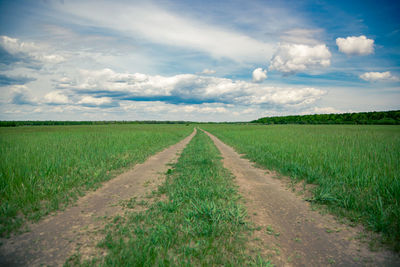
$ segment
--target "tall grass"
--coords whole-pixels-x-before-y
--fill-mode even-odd
[[[143,161],[149,156],[178,141],[191,132],[194,128],[181,125],[103,125],[99,126],[40,126],[32,127],[0,128],[0,234],[5,235],[16,229],[23,223],[25,219],[36,220],[51,211],[65,206],[71,199],[75,198],[86,190],[98,187],[101,182],[111,178],[113,170],[117,170]]]
[[[397,251],[400,247],[400,126],[364,126],[304,125],[205,125],[201,127],[208,130],[228,144],[236,148],[238,152],[246,154],[249,159],[267,168],[276,170],[283,174],[289,175],[294,179],[303,179],[309,183],[320,185],[315,189],[313,200],[328,205],[334,212],[346,216],[352,220],[363,222],[368,228],[383,233],[387,239],[395,244]]]
[[[145,211],[137,212],[132,211],[123,217],[117,217],[109,227],[107,235],[101,245],[107,249],[107,256],[84,263],[84,265],[109,266],[240,266],[254,264],[260,266],[271,265],[260,258],[256,258],[246,255],[245,242],[250,233],[245,219],[246,213],[244,208],[239,201],[239,197],[231,175],[222,165],[218,151],[209,138],[203,132],[199,132],[184,150],[177,164],[170,171],[165,184],[159,188],[158,194],[165,194],[167,199],[154,202]],[[68,262],[74,265],[80,265],[78,257],[78,262]]]

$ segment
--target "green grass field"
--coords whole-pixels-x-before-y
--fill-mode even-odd
[[[296,181],[301,180],[318,185],[314,190],[313,202],[325,204],[332,212],[356,222],[361,222],[370,229],[383,233],[384,237],[399,250],[400,236],[400,126],[326,125],[226,125],[200,124],[201,128],[209,131],[259,165],[291,177]],[[151,155],[179,141],[192,132],[193,127],[184,125],[130,125],[45,126],[6,128],[0,128],[0,234],[6,235],[18,229],[27,219],[34,221],[54,210],[61,209],[87,190],[93,189],[123,170],[145,160]],[[118,218],[109,228],[107,237],[101,245],[109,250],[107,257],[96,260],[108,265],[119,264],[121,254],[130,259],[132,264],[143,265],[171,264],[175,265],[244,264],[258,262],[245,253],[245,242],[249,227],[245,219],[245,214],[231,176],[221,165],[219,154],[207,136],[200,132],[187,147],[157,194],[166,194],[168,201],[159,201],[150,205],[148,210]],[[261,264],[268,264],[259,259]]]
[[[35,220],[52,211],[63,207],[86,190],[98,187],[101,182],[111,178],[119,170],[143,161],[151,155],[177,142],[192,132],[193,127],[182,125],[102,125],[98,126],[40,126],[30,127],[0,128],[0,235],[6,235],[19,228],[26,219]]]
[[[204,125],[200,127],[209,131],[241,153],[245,153],[249,159],[268,169],[272,169],[296,179],[303,179],[309,183],[317,184],[312,201],[327,204],[330,209],[337,214],[346,216],[354,221],[361,222],[370,229],[383,233],[387,240],[393,243],[400,250],[400,126],[313,125]]]
[[[68,263],[72,265],[119,266],[243,266],[247,265],[266,266],[272,266],[257,255],[249,256],[246,251],[246,243],[251,232],[250,225],[246,220],[246,212],[239,199],[239,195],[231,174],[223,167],[219,153],[209,137],[199,130],[198,133],[184,150],[177,164],[169,170],[166,182],[152,196],[166,195],[166,198],[156,201],[149,205],[147,210],[139,212],[132,211],[123,216],[115,217],[112,223],[108,225],[106,238],[99,245],[107,250],[107,255],[103,258],[96,258],[88,262],[80,262],[79,255],[72,257]]]

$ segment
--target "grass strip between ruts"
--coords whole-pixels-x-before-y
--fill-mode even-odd
[[[207,136],[203,132],[199,132],[184,150],[177,164],[167,172],[166,182],[161,186],[156,194],[167,196],[164,200],[157,201],[150,205],[147,210],[138,212],[129,212],[124,216],[116,217],[112,223],[108,225],[106,238],[100,243],[101,247],[106,248],[108,254],[103,258],[97,258],[89,262],[70,261],[69,264],[127,266],[155,266],[176,265],[180,266],[205,265],[233,265],[237,266],[246,265],[269,266],[269,262],[264,261],[260,256],[249,256],[246,247],[247,241],[251,234],[251,226],[246,220],[246,212],[233,181],[233,176],[223,167],[218,150]]]

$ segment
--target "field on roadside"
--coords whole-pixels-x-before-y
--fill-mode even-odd
[[[393,243],[399,250],[400,238],[400,126],[311,125],[209,125],[205,124],[200,127],[210,132],[226,143],[234,147],[238,152],[246,154],[249,159],[268,169],[272,169],[289,176],[296,180],[304,179],[308,183],[317,184],[312,201],[327,204],[330,209],[337,214],[346,216],[354,221],[361,222],[369,228],[383,233],[387,240]]]
[[[250,255],[246,245],[251,232],[251,225],[247,221],[245,208],[242,204],[231,174],[222,165],[220,154],[209,137],[199,131],[184,150],[178,161],[167,173],[167,180],[150,197],[154,198],[151,204],[138,202],[133,199],[129,202],[129,208],[133,209],[137,206],[146,206],[144,211],[129,211],[123,216],[116,216],[106,229],[106,237],[99,245],[107,251],[105,256],[82,262],[78,254],[69,259],[68,265],[101,266],[217,266],[225,265],[230,266],[272,266],[257,255]]]
[[[0,235],[6,235],[12,231],[18,229],[26,219],[35,220],[52,211],[62,208],[71,200],[82,194],[86,190],[98,187],[102,181],[109,179],[119,170],[144,161],[149,156],[177,142],[192,132],[194,127],[182,125],[104,125],[94,126],[40,126],[30,127],[0,128]]]

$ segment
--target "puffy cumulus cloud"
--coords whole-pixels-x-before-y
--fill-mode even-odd
[[[89,107],[112,107],[119,106],[119,104],[114,101],[113,100],[112,98],[108,97],[96,97],[88,96],[84,96],[76,103],[79,105],[81,105]]]
[[[258,83],[264,81],[267,77],[267,70],[263,70],[262,68],[257,68],[253,71],[252,76],[252,81]]]
[[[399,77],[392,75],[390,71],[385,71],[387,72],[367,72],[359,76],[362,79],[366,81],[372,82],[383,81],[398,81],[400,80]]]
[[[44,95],[44,97],[39,99],[31,96],[31,92],[26,86],[22,85],[13,86],[11,90],[11,99],[9,103],[17,105],[27,105],[44,107],[45,106],[52,106],[69,107],[69,108],[82,106],[80,107],[93,108],[97,107],[100,108],[105,108],[118,107],[119,105],[118,101],[110,97],[106,97],[87,95],[75,95],[67,90],[60,90],[52,91]]]
[[[22,42],[15,38],[13,38],[6,36],[0,36],[0,45],[7,51],[12,54],[23,53],[32,53],[38,50],[39,49],[37,45],[36,45],[32,42]]]
[[[287,88],[268,86],[246,82],[240,80],[234,81],[230,79],[189,74],[184,74],[167,77],[157,75],[153,76],[139,73],[132,74],[128,73],[117,73],[110,69],[94,70],[82,70],[78,76],[73,80],[62,79],[57,87],[68,90],[72,93],[80,95],[90,96],[86,104],[100,104],[93,101],[99,101],[101,99],[110,103],[111,99],[115,101],[158,101],[175,104],[187,104],[216,103],[248,105],[288,106],[307,105],[314,102],[326,93],[325,91],[313,88]],[[82,99],[78,104],[85,104]]]
[[[67,96],[61,93],[63,92],[57,91],[52,91],[44,96],[45,103],[50,104],[66,104],[70,103],[68,96]]]
[[[17,58],[15,61],[25,61],[29,60],[37,62],[44,64],[46,63],[51,64],[56,64],[65,61],[65,59],[63,56],[56,54],[50,54],[46,52],[48,50],[43,45],[39,45],[32,42],[23,42],[16,38],[12,38],[7,36],[0,36],[0,47],[8,53],[13,56]]]
[[[339,51],[348,55],[365,55],[372,54],[374,51],[374,40],[372,39],[367,39],[366,36],[362,35],[358,37],[352,36],[345,38],[338,38],[336,39],[336,43],[339,49]]]
[[[262,89],[264,89],[251,95],[243,96],[239,97],[238,100],[245,103],[258,104],[268,104],[274,106],[297,106],[308,105],[313,103],[327,93],[323,90],[312,88],[299,88],[301,89],[289,88],[266,87]]]
[[[207,75],[211,75],[216,73],[216,71],[211,69],[206,69],[208,68],[205,69],[201,72],[199,74]]]
[[[293,74],[299,72],[305,72],[311,70],[330,66],[330,62],[331,54],[326,45],[321,44],[313,46],[301,44],[290,44],[286,43],[284,44],[280,44],[278,48],[271,61],[270,70],[276,70],[286,74]]]

